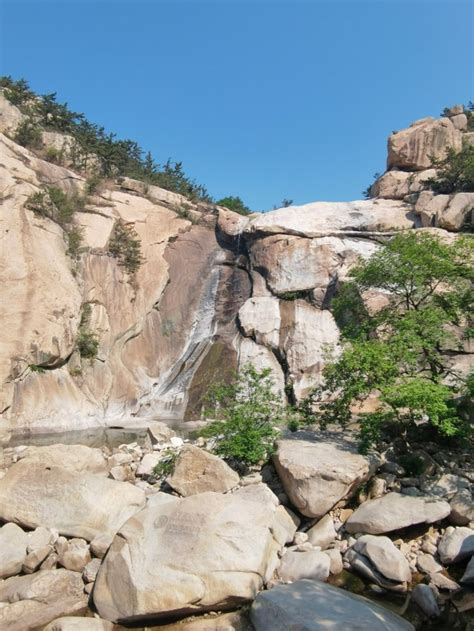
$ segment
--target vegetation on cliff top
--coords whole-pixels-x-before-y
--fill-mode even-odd
[[[17,81],[8,76],[1,76],[0,85],[6,98],[29,117],[20,125],[16,132],[16,140],[21,144],[34,147],[39,145],[41,141],[40,127],[49,130],[72,135],[79,149],[76,156],[76,168],[85,170],[90,154],[97,155],[100,174],[105,177],[129,176],[197,200],[213,201],[204,186],[190,179],[185,173],[181,162],[175,162],[169,159],[163,164],[157,164],[149,152],[145,154],[142,148],[134,141],[127,139],[118,139],[114,133],[107,132],[104,127],[94,124],[87,120],[84,114],[70,110],[67,103],[59,103],[56,98],[56,93],[38,95],[30,89],[28,82],[23,79]]]

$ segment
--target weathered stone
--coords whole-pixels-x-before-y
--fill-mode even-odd
[[[273,352],[269,349],[256,343],[249,338],[241,338],[239,346],[238,366],[240,371],[244,367],[250,364],[256,369],[260,371],[266,369],[270,369],[270,376],[273,383],[272,388],[273,392],[283,401],[284,397],[285,378],[281,367]]]
[[[240,324],[245,335],[253,338],[257,343],[274,348],[278,348],[280,336],[280,309],[278,299],[273,297],[254,297],[248,299],[241,308],[238,315]]]
[[[44,548],[46,546],[53,545],[57,539],[58,535],[57,531],[42,527],[38,527],[30,534],[28,542],[28,553],[32,552],[38,549]]]
[[[136,472],[136,476],[151,476],[155,467],[160,461],[162,459],[162,455],[159,453],[149,453],[144,456],[139,465]]]
[[[58,618],[53,621],[44,628],[43,631],[113,631],[114,625],[110,622],[98,618],[65,616],[65,617]]]
[[[372,534],[380,534],[397,530],[413,525],[423,523],[433,523],[446,517],[450,512],[450,507],[447,502],[427,497],[412,497],[393,492],[382,497],[363,503],[351,516],[346,523],[347,532],[354,533],[360,532]]]
[[[349,564],[352,570],[364,576],[369,582],[387,590],[402,593],[407,591],[407,582],[394,581],[386,577],[380,572],[376,568],[369,559],[369,558],[355,550],[353,546],[347,550],[344,556],[344,562]]]
[[[81,537],[88,540],[105,531],[116,532],[125,521],[145,505],[144,492],[127,483],[116,482],[107,478],[89,473],[78,473],[74,471],[32,463],[23,460],[12,466],[5,477],[0,480],[0,518],[31,528],[41,526],[57,529],[61,534]]]
[[[30,574],[38,569],[46,559],[52,551],[52,546],[47,545],[42,548],[38,548],[28,554],[23,564],[23,570],[25,574]]]
[[[429,574],[441,571],[444,568],[438,563],[437,563],[431,554],[425,554],[418,555],[417,560],[417,566],[420,571],[426,574]]]
[[[474,504],[471,492],[467,489],[463,489],[450,500],[451,512],[449,519],[451,523],[461,526],[465,526],[474,521]]]
[[[8,523],[0,528],[0,579],[9,577],[19,573],[21,569],[27,554],[28,536],[20,527],[13,523]]]
[[[460,586],[454,581],[450,578],[439,572],[429,574],[430,584],[439,589],[447,591],[455,591],[459,590]]]
[[[102,559],[105,555],[113,541],[113,534],[109,532],[105,533],[100,533],[92,539],[90,546],[91,552],[98,558]]]
[[[456,193],[445,208],[436,213],[436,225],[444,229],[454,231],[459,231],[467,221],[471,225],[471,214],[474,207],[474,193],[465,192],[467,193]]]
[[[319,546],[323,551],[333,541],[334,541],[337,535],[331,515],[325,515],[318,523],[309,529],[307,535],[310,543],[315,546]]]
[[[463,131],[468,128],[467,127],[468,122],[467,117],[464,113],[463,113],[450,117],[450,119],[453,124],[455,128],[461,131]]]
[[[306,631],[326,631],[330,629],[340,629],[346,631],[357,631],[364,629],[391,631],[414,631],[414,627],[407,621],[377,604],[347,591],[318,581],[302,580],[290,585],[278,586],[268,591],[260,592],[253,604],[251,610],[251,619],[256,631],[287,631],[291,629]]]
[[[474,530],[467,527],[448,527],[441,539],[438,545],[438,553],[443,564],[451,564],[459,561],[474,554]]]
[[[30,575],[9,578],[0,584],[0,628],[12,631],[26,631],[39,628],[57,618],[85,611],[87,607],[87,599],[83,589],[84,585],[80,574],[63,569],[57,570],[42,570]]]
[[[327,549],[329,550],[324,550],[324,554],[328,556],[330,560],[330,573],[334,575],[340,574],[343,570],[343,563],[342,556],[341,552],[337,549]]]
[[[300,512],[309,517],[323,517],[339,500],[349,498],[360,484],[368,478],[375,467],[376,463],[358,453],[356,444],[340,436],[335,435],[320,442],[318,434],[307,432],[296,432],[291,438],[278,441],[274,461],[276,469],[291,502]]]
[[[176,461],[173,473],[167,480],[168,484],[183,497],[209,491],[225,493],[239,484],[239,475],[234,471],[221,459],[193,445],[186,445],[181,451]]]
[[[379,178],[373,184],[370,191],[372,196],[390,199],[403,199],[407,196],[422,191],[427,180],[435,176],[436,172],[434,169],[427,169],[418,173],[411,173],[404,171],[391,170],[386,172]]]
[[[392,134],[388,140],[388,156],[387,165],[389,170],[395,167],[407,170],[416,171],[431,168],[431,158],[441,159],[445,157],[446,151],[449,147],[459,152],[462,145],[461,133],[457,130],[448,118],[435,119],[431,118],[425,118],[415,122],[406,129]]]
[[[148,433],[153,444],[158,444],[166,442],[172,437],[176,435],[176,432],[162,422],[155,421],[148,426]]]
[[[239,611],[216,615],[215,613],[185,619],[169,625],[160,626],[158,631],[254,631],[254,627],[249,620],[247,611],[241,610]]]
[[[322,552],[314,550],[306,551],[288,551],[282,558],[281,563],[277,571],[280,578],[285,582],[294,582],[301,579],[308,579],[325,581],[328,577],[330,572],[330,560],[328,556]]]
[[[67,569],[77,572],[82,572],[86,566],[91,560],[91,557],[88,544],[84,539],[74,538],[67,542],[67,546],[59,555],[58,562]]]
[[[364,535],[357,540],[353,547],[358,552],[366,556],[378,571],[387,578],[396,582],[411,582],[411,573],[409,565],[403,554],[399,551],[388,537],[368,535]]]
[[[297,528],[284,509],[277,505],[276,498],[265,485],[250,485],[230,494],[202,493],[181,499],[160,493],[150,498],[146,509],[137,514],[120,529],[98,573],[93,594],[95,606],[102,617],[114,621],[129,621],[141,618],[185,615],[189,613],[224,608],[254,599],[256,593],[271,576],[278,563],[278,553],[284,544],[292,540]]]
[[[434,479],[429,479],[421,484],[421,488],[425,493],[442,497],[450,498],[463,489],[469,489],[470,485],[468,481],[461,477],[453,474],[447,473],[449,474],[444,474],[438,478]]]
[[[86,583],[95,581],[97,574],[101,564],[101,559],[95,558],[88,562],[83,571],[83,578]]]
[[[415,603],[418,605],[425,615],[431,618],[439,617],[440,612],[433,589],[428,585],[422,584],[420,583],[413,588],[412,593],[412,597]]]

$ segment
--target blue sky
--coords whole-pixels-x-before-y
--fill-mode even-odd
[[[27,78],[35,90],[42,93],[54,91],[75,110],[123,137],[135,139],[160,162],[169,157],[183,161],[186,172],[207,187],[213,196],[239,195],[255,210],[269,209],[286,197],[298,202],[358,199],[376,171],[384,171],[387,134],[423,116],[437,116],[444,106],[473,99],[472,2],[459,0],[287,1],[256,0],[218,1],[65,0],[61,2],[1,0],[0,73]]]

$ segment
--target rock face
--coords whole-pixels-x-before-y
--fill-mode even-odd
[[[168,484],[181,495],[185,497],[208,491],[224,493],[237,485],[240,477],[221,459],[195,446],[187,445],[181,451],[176,462],[173,473],[167,480]]]
[[[439,120],[431,118],[425,118],[413,123],[409,128],[393,134],[388,139],[388,157],[387,164],[389,169],[397,167],[403,170],[416,171],[431,168],[430,156],[439,159],[445,158],[447,148],[451,148],[458,152],[462,146],[462,139],[460,131],[455,127],[449,118],[443,118]]]
[[[293,505],[304,515],[317,518],[322,517],[340,500],[350,497],[357,487],[368,478],[375,465],[370,459],[359,454],[356,444],[336,435],[332,440],[318,441],[317,435],[307,432],[296,432],[293,438],[278,441],[274,463],[285,490]]]
[[[374,534],[380,534],[397,530],[410,526],[423,523],[432,523],[445,518],[450,514],[450,507],[447,502],[426,497],[412,497],[393,492],[382,497],[364,502],[349,518],[346,524],[347,532],[356,533],[360,532]]]
[[[81,574],[63,569],[58,570],[43,570],[29,576],[13,577],[6,580],[0,585],[0,628],[9,629],[13,631],[27,631],[31,629],[35,629],[47,624],[56,618],[86,611],[87,601]]]
[[[251,607],[251,619],[256,631],[287,631],[294,628],[303,631],[326,631],[333,628],[348,631],[357,631],[364,629],[391,631],[414,631],[414,627],[407,621],[388,610],[366,599],[341,589],[319,582],[308,580],[302,580],[290,585],[279,586],[259,594]]]
[[[145,496],[143,491],[127,483],[117,482],[98,475],[87,473],[79,473],[58,467],[32,463],[25,460],[14,464],[0,481],[0,519],[13,522],[31,528],[39,526],[55,528],[63,535],[81,537],[89,541],[102,532],[116,532],[125,521],[145,505]]]
[[[253,599],[258,591],[272,574],[278,562],[277,553],[285,543],[292,539],[296,528],[284,508],[279,507],[275,496],[264,485],[251,485],[231,494],[203,493],[180,499],[160,494],[154,496],[149,502],[147,508],[136,515],[123,526],[115,538],[98,574],[93,595],[95,606],[102,617],[108,620],[129,622],[154,617],[176,616],[214,609],[225,609]]]
[[[0,134],[0,183],[5,211],[0,219],[4,236],[0,272],[3,288],[0,317],[5,324],[0,357],[0,415],[13,431],[29,433],[75,429],[137,417],[200,419],[209,383],[226,376],[249,361],[272,370],[276,389],[299,401],[321,383],[327,346],[338,352],[339,331],[329,309],[332,297],[359,257],[370,258],[387,236],[399,230],[435,226],[454,232],[470,220],[471,193],[436,195],[426,189],[426,180],[436,175],[428,156],[443,157],[446,147],[457,149],[470,138],[463,111],[438,119],[422,119],[389,139],[389,170],[371,186],[373,199],[348,202],[318,202],[243,216],[207,203],[197,204],[178,194],[125,177],[103,183],[94,194],[86,195],[86,176],[71,170],[72,137],[55,131],[43,131],[44,146],[63,151],[63,166],[44,160],[45,151],[36,154]],[[68,253],[68,229],[32,210],[26,200],[49,186],[60,187],[68,196],[84,196],[84,206],[75,213],[73,223],[82,233],[81,251],[74,260]],[[134,230],[139,239],[143,262],[133,279],[108,250],[118,220]],[[97,359],[81,359],[78,347],[81,318],[89,312],[87,327],[99,342]],[[13,131],[24,116],[0,94],[0,131]]]

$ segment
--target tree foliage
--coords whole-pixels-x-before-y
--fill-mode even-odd
[[[230,458],[247,465],[256,464],[267,459],[272,452],[274,441],[278,433],[274,427],[286,421],[286,410],[281,401],[281,397],[275,390],[270,369],[259,370],[248,364],[230,384],[220,384],[212,389],[209,395],[210,409],[208,414],[218,419],[202,430],[202,436],[215,438],[215,452],[226,458]]]
[[[473,336],[474,298],[474,239],[466,235],[449,242],[427,233],[409,232],[399,234],[367,261],[362,261],[351,271],[352,281],[344,287],[334,302],[335,316],[342,328],[343,346],[341,355],[329,362],[325,370],[325,394],[333,394],[330,401],[319,405],[319,420],[324,424],[331,422],[347,423],[351,419],[353,403],[362,402],[372,393],[378,393],[380,403],[376,412],[360,416],[364,447],[373,442],[384,422],[398,423],[402,430],[421,422],[428,422],[441,435],[454,436],[468,430],[460,405],[468,394],[468,379],[452,367],[445,349],[461,350],[463,341]],[[388,305],[372,315],[367,311],[360,296],[368,289],[386,292]],[[312,394],[312,403],[323,400],[323,392],[320,388]]]
[[[245,204],[240,197],[236,196],[229,196],[221,199],[216,202],[217,205],[227,208],[232,211],[238,213],[242,215],[247,215],[251,213],[251,211]]]
[[[428,179],[426,182],[427,186],[436,193],[447,194],[458,192],[474,192],[474,147],[467,143],[458,153],[451,148],[447,150],[445,159],[437,159],[431,158],[432,166],[438,170],[436,177]]]

